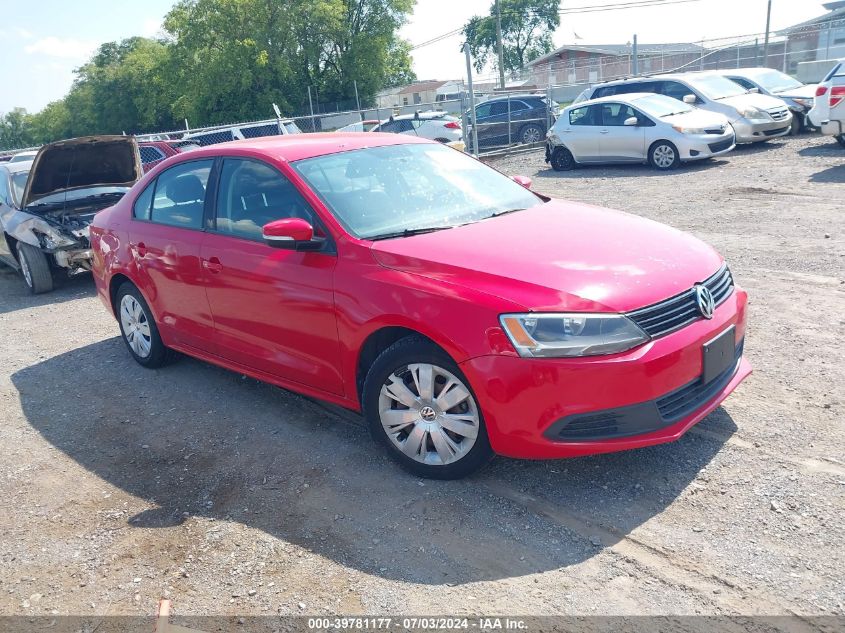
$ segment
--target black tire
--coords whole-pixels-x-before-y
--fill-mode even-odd
[[[536,124],[528,124],[520,128],[518,135],[519,142],[522,144],[537,143],[542,141],[544,137],[544,131],[542,127]]]
[[[575,165],[574,157],[566,147],[557,147],[552,151],[550,158],[550,163],[554,171],[566,171],[574,169]]]
[[[482,414],[469,382],[454,361],[441,349],[421,337],[409,336],[396,342],[382,352],[371,365],[364,382],[362,397],[363,412],[372,436],[387,448],[389,454],[405,469],[415,475],[426,478],[446,480],[462,478],[480,469],[493,457]],[[478,420],[477,434],[474,444],[456,461],[436,465],[423,463],[403,453],[389,436],[382,424],[379,404],[382,388],[391,376],[398,378],[407,371],[408,364],[427,363],[447,371],[462,382],[472,401],[465,400],[468,405],[474,405]],[[429,434],[423,436],[423,447],[433,450],[434,438]],[[459,436],[449,436],[453,440]],[[462,402],[460,406],[467,406]]]
[[[840,145],[844,148],[845,148],[845,135],[838,135],[834,137]]]
[[[658,170],[665,171],[676,169],[681,164],[680,155],[676,146],[672,143],[666,140],[659,140],[652,144],[649,150],[648,155],[649,164]]]
[[[17,242],[16,250],[21,271],[25,283],[31,294],[39,294],[53,291],[54,283],[49,262],[46,255],[39,248],[23,242]]]
[[[793,112],[793,118],[791,123],[790,136],[797,136],[801,134],[804,128],[803,121],[803,117],[799,114]]]
[[[119,288],[115,296],[115,312],[121,332],[122,338],[132,357],[141,365],[151,369],[161,367],[171,361],[173,357],[172,351],[164,345],[151,311],[146,301],[136,286],[129,282],[124,282]],[[131,343],[125,327],[121,313],[124,297],[132,297],[143,312],[143,319],[138,322],[146,323],[149,329],[149,352],[145,355],[136,351]]]

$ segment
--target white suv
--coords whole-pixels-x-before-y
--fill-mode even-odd
[[[282,120],[280,123],[274,120],[234,126],[223,126],[206,130],[202,132],[190,133],[183,136],[181,140],[189,140],[201,146],[205,146],[229,141],[277,135],[299,134],[303,133],[293,120]]]
[[[810,121],[816,126],[820,128],[822,134],[834,136],[843,147],[845,147],[845,60],[840,60],[817,87],[814,107],[809,113]]]

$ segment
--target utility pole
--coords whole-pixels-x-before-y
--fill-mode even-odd
[[[764,45],[763,54],[763,66],[768,66],[769,38],[770,40],[770,20],[771,16],[772,0],[768,0],[766,26]]]
[[[499,0],[495,0],[496,20],[498,54],[499,77],[500,81],[500,89],[505,90],[505,81],[504,60],[502,34],[500,4]]]
[[[478,141],[474,91],[473,86],[470,47],[468,43],[464,43],[463,48],[466,59],[467,75],[468,79],[469,97],[472,132],[472,151],[473,155],[478,156]]]

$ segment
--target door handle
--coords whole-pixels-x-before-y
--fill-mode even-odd
[[[600,133],[603,134],[608,134],[609,132],[609,130],[601,130]]]
[[[222,271],[223,267],[219,259],[215,257],[212,257],[206,260],[203,260],[203,267],[207,270],[212,273],[218,273]]]

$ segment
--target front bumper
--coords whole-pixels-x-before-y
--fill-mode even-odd
[[[732,122],[736,135],[736,141],[738,144],[759,142],[774,138],[788,135],[791,130],[792,117],[790,112],[790,117],[780,121],[769,121],[761,122],[753,121],[743,118],[738,119]]]
[[[491,444],[496,453],[514,458],[549,459],[618,451],[674,441],[711,412],[751,373],[751,367],[741,354],[729,373],[716,379],[699,392],[700,399],[692,402],[695,408],[682,410],[682,417],[647,421],[641,427],[642,433],[580,440],[561,437],[558,431],[565,421],[589,415],[602,416],[613,410],[636,408],[641,417],[645,406],[690,389],[702,374],[702,345],[733,325],[736,329],[736,343],[745,337],[747,294],[738,287],[715,311],[712,320],[699,320],[673,333],[653,340],[631,351],[611,356],[570,359],[527,359],[514,356],[492,355],[475,358],[462,363],[461,368],[472,385],[484,416]]]
[[[728,131],[724,134],[679,135],[676,142],[682,161],[688,161],[701,160],[716,157],[727,153],[735,149],[736,141],[734,132],[728,126]]]

